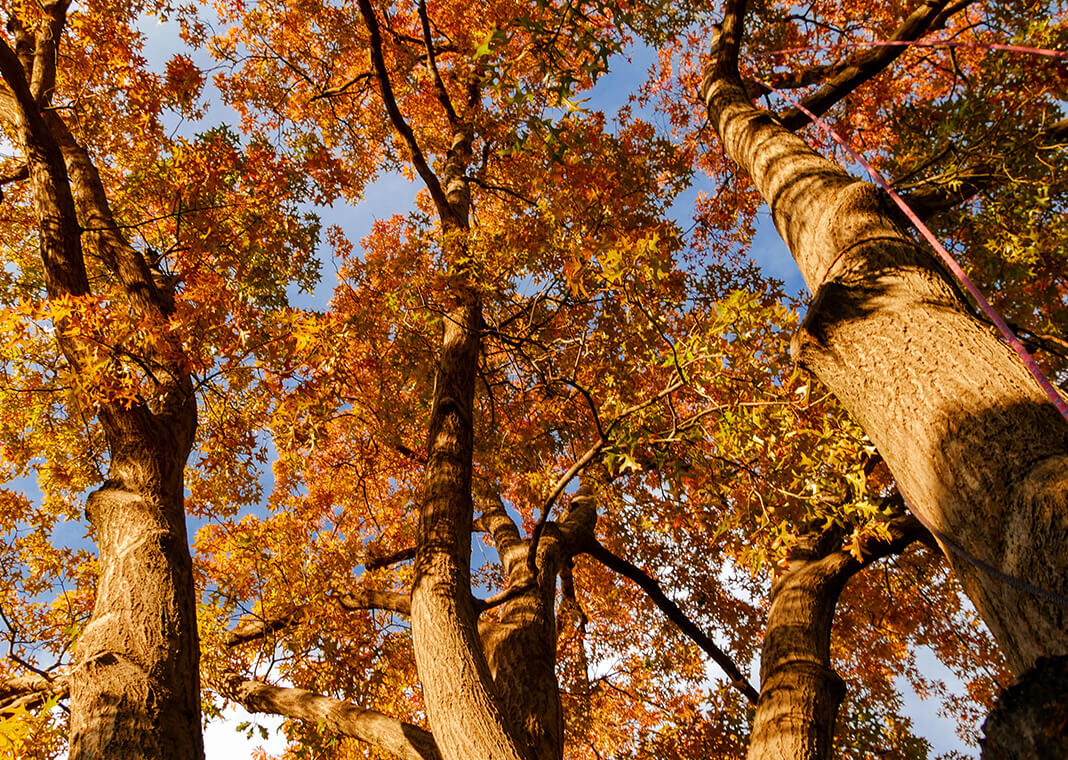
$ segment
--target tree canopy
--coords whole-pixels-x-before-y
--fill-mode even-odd
[[[0,116],[6,136],[0,171],[0,468],[7,483],[0,492],[0,751],[26,758],[203,758],[201,724],[233,704],[286,717],[287,757],[518,758],[932,758],[909,718],[903,691],[935,696],[971,744],[1002,686],[1068,648],[1067,424],[886,197],[854,177],[868,161],[945,242],[1057,383],[1068,369],[1065,262],[1066,16],[1060,4],[1025,2],[710,2],[306,1],[197,4],[55,0],[12,5],[0,41]],[[765,207],[815,296],[807,305],[759,268],[750,247]],[[596,85],[626,55],[652,61],[621,109],[599,109]],[[411,188],[360,240],[323,220],[353,215],[387,184]],[[144,46],[156,23],[181,30],[164,67],[150,66]],[[925,673],[916,656],[929,649],[961,688]],[[812,120],[844,137],[850,154]]]

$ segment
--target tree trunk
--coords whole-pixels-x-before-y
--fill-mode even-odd
[[[525,562],[530,540],[518,541],[512,557],[501,557],[509,571],[509,587],[528,586],[499,606],[496,620],[487,620],[480,624],[480,633],[500,703],[523,746],[529,747],[534,760],[560,760],[563,755],[563,717],[556,671],[556,631],[555,614],[556,580],[561,564],[559,531],[554,523],[548,523],[538,544],[536,564],[539,578],[533,582]]]
[[[75,647],[74,668],[70,676],[70,758],[80,760],[201,760],[204,751],[200,724],[199,657],[193,579],[185,524],[183,471],[193,440],[196,422],[195,399],[187,373],[172,364],[155,364],[159,374],[147,379],[154,385],[152,410],[145,402],[102,402],[98,416],[104,428],[111,454],[109,480],[88,498],[86,513],[96,531],[99,550],[99,576],[94,611]],[[62,148],[42,110],[45,94],[32,92],[28,73],[7,43],[0,43],[0,72],[9,91],[0,92],[0,113],[16,130],[24,146],[39,229],[40,247],[49,298],[86,296],[90,292],[81,240],[83,229],[74,198]],[[124,255],[137,257],[141,267],[121,267],[116,259],[104,261],[130,292],[154,293],[155,301],[137,297],[126,303],[132,313],[162,317],[165,313],[143,262],[127,243]],[[84,336],[69,333],[66,320],[57,320],[55,338],[74,370],[84,367]],[[54,43],[62,26],[65,2],[46,6],[56,23],[36,44]],[[101,186],[95,201],[103,212],[108,205]]]
[[[1068,426],[1012,351],[970,312],[964,298],[931,254],[912,239],[877,187],[854,179],[749,103],[733,66],[720,63],[707,75],[701,91],[726,152],[747,171],[770,206],[777,229],[789,247],[815,297],[795,344],[795,357],[832,390],[877,446],[911,505],[933,529],[966,589],[1017,673],[1027,670],[1040,656],[1068,652],[1068,610],[1042,596],[1021,589],[979,568],[977,561],[1066,598],[1068,590]]]
[[[475,379],[480,341],[480,301],[474,293],[467,291],[462,302],[444,315],[444,332],[431,416],[425,490],[420,515],[411,608],[411,623],[414,651],[431,729],[444,760],[528,760],[495,696],[492,676],[479,638],[470,586],[470,541],[473,513],[471,490],[473,435],[472,420]]]
[[[1000,695],[994,709],[984,723],[981,760],[1054,760],[1068,755],[1068,695],[1064,686],[1068,680],[1068,657],[1041,658],[1035,668],[1026,673]]]
[[[830,656],[831,627],[838,598],[850,574],[850,557],[840,551],[825,558],[811,552],[791,556],[789,570],[773,584],[766,631],[761,656],[761,684],[747,756],[748,760],[829,760],[832,756],[834,728],[838,709],[845,694],[845,684],[831,667]]]
[[[203,757],[200,717],[199,653],[195,619],[195,597],[184,512],[183,471],[193,432],[189,417],[183,429],[165,430],[154,420],[152,437],[142,438],[128,431],[114,451],[109,481],[89,496],[86,512],[95,529],[100,555],[100,572],[93,614],[77,644],[76,664],[70,678],[71,704],[71,760],[150,760],[197,760]]]
[[[887,523],[887,539],[870,536],[861,542],[859,558],[841,548],[841,532],[833,528],[802,534],[790,553],[788,570],[774,581],[761,656],[761,688],[750,741],[748,760],[829,760],[833,755],[833,740],[837,713],[847,687],[833,670],[830,655],[832,624],[840,593],[853,575],[880,558],[899,553],[915,540],[931,538],[914,517],[903,514]]]

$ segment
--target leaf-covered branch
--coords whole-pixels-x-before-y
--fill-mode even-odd
[[[1011,175],[990,162],[982,162],[930,178],[914,186],[903,198],[908,205],[923,221],[939,213],[966,202],[977,195],[1011,181]],[[1068,139],[1068,119],[1061,119],[1036,133],[1008,154],[1029,150],[1035,150],[1063,145]]]

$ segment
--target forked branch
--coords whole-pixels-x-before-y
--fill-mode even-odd
[[[358,0],[358,5],[369,35],[370,55],[384,106],[393,127],[408,149],[412,163],[426,186],[443,222],[450,220],[459,225],[442,186],[438,178],[427,162],[411,128],[400,112],[384,57],[380,29],[375,12],[369,0]]]
[[[869,49],[838,67],[824,84],[801,101],[801,106],[817,116],[821,116],[850,93],[884,70],[907,50],[905,45],[885,45]],[[936,24],[943,25],[949,17],[942,13],[946,8],[947,0],[926,0],[920,7],[913,11],[889,38],[890,42],[915,41],[936,28]],[[793,107],[781,113],[779,119],[783,126],[793,131],[807,124],[811,119],[801,108]],[[971,3],[955,3],[956,11]]]

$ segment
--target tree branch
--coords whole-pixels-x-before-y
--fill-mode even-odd
[[[224,645],[231,648],[263,639],[270,635],[299,624],[307,618],[309,605],[291,605],[278,614],[268,617],[252,615],[244,618],[229,632]],[[331,593],[330,597],[342,608],[350,611],[375,609],[389,611],[404,615],[410,615],[410,600],[407,594],[369,589],[361,589],[356,591],[340,593]]]
[[[435,50],[432,39],[431,26],[425,0],[420,0],[418,4],[418,14],[420,18],[425,42],[425,48],[427,52],[428,65],[433,77],[437,97],[446,113],[450,128],[454,133],[460,129],[460,122],[437,66]]]
[[[381,556],[370,556],[364,564],[365,570],[376,570],[385,568],[398,563],[414,559],[416,551],[415,546],[409,546]]]
[[[362,589],[354,592],[347,592],[333,596],[334,600],[346,610],[357,610],[376,609],[394,612],[406,616],[410,614],[410,598],[409,594],[368,589]]]
[[[872,48],[843,64],[826,83],[801,101],[801,106],[820,117],[847,95],[881,72],[907,50],[907,46],[890,45]],[[927,0],[920,7],[913,11],[889,38],[889,42],[914,41],[937,28],[936,23],[944,24],[948,17],[942,14],[948,0]],[[793,107],[779,114],[779,121],[787,128],[794,132],[812,119],[798,107]],[[958,3],[957,11],[964,5]]]
[[[31,708],[41,704],[51,697],[66,698],[69,694],[69,685],[66,677],[61,677],[51,680],[36,674],[8,679],[0,682],[0,714],[14,710],[20,707]]]
[[[934,177],[918,184],[913,191],[903,196],[903,200],[922,220],[926,220],[937,213],[948,210],[969,200],[981,192],[996,187],[1008,179],[1005,173],[997,171],[994,166],[985,162],[961,169],[955,173]],[[1063,144],[1068,138],[1068,119],[1061,119],[1037,133],[1015,150],[1023,150],[1026,146],[1045,147]]]
[[[400,112],[391,83],[383,54],[381,34],[377,18],[369,0],[358,0],[358,5],[369,34],[370,55],[383,102],[391,123],[408,148],[413,165],[425,184],[437,209],[443,223],[451,223],[461,226],[437,177],[428,165],[412,130]]]
[[[40,108],[50,103],[52,94],[55,87],[59,42],[66,19],[66,13],[71,0],[53,0],[43,4],[42,8],[49,19],[49,23],[41,27],[37,34],[30,86],[31,93]]]
[[[631,580],[639,585],[662,612],[685,634],[701,648],[732,679],[731,684],[743,694],[752,705],[757,703],[759,695],[730,657],[713,642],[663,591],[657,582],[630,562],[617,556],[593,538],[583,547],[584,551],[615,572]]]
[[[104,262],[120,281],[131,308],[145,317],[169,315],[173,310],[173,297],[161,291],[142,254],[131,245],[116,222],[100,175],[88,152],[77,140],[65,122],[55,112],[47,112],[45,119],[60,148],[71,182],[71,187],[81,222],[87,233],[95,242]]]
[[[722,22],[715,29],[711,44],[710,56],[717,73],[721,76],[726,75],[733,79],[737,79],[739,52],[744,26],[744,19],[746,12],[746,0],[727,0],[724,4],[724,14]]]
[[[302,689],[272,686],[258,681],[247,680],[233,682],[225,695],[252,712],[274,714],[323,726],[340,734],[367,742],[392,753],[403,760],[437,760],[441,758],[432,735],[424,729],[400,721],[377,711],[364,709],[350,703]]]
[[[519,578],[513,578],[513,572],[523,565],[522,561],[526,556],[526,541],[523,540],[515,523],[507,513],[505,506],[499,495],[484,501],[483,514],[479,519],[479,526],[491,536],[500,558],[510,585]]]

